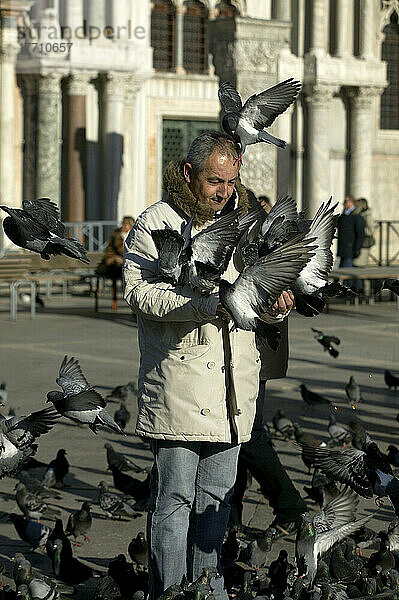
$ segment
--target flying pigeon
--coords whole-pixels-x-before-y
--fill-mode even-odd
[[[395,392],[399,386],[399,378],[394,375],[391,371],[387,370],[385,370],[384,374],[384,378],[386,385],[390,388],[388,389],[395,388]]]
[[[56,383],[62,388],[63,392],[55,391],[48,392],[47,397],[47,402],[52,402],[55,408],[60,414],[80,423],[87,424],[92,431],[96,434],[98,425],[114,432],[126,435],[115,422],[105,409],[106,403],[105,399],[88,382],[83,374],[80,366],[78,360],[73,357],[69,358],[65,356],[61,365]]]
[[[49,432],[57,421],[59,417],[53,408],[48,407],[25,416],[15,416],[10,418],[0,417],[0,478],[9,475],[15,474],[24,464],[32,456],[37,452],[38,445],[33,442],[41,435]]]
[[[399,279],[386,279],[383,283],[381,287],[381,289],[387,289],[389,290],[396,295],[399,296]]]
[[[328,351],[330,355],[337,359],[339,352],[334,348],[333,344],[340,345],[340,339],[336,336],[324,334],[324,332],[316,329],[312,327],[311,330],[317,334],[313,337],[323,346],[324,351]]]
[[[42,259],[49,260],[51,256],[63,254],[86,263],[90,262],[82,245],[76,240],[65,237],[65,227],[59,219],[58,207],[48,198],[40,198],[36,200],[24,200],[22,203],[23,209],[1,205],[0,206],[9,216],[4,219],[3,224],[4,231],[11,241],[19,247],[39,253]]]
[[[279,343],[279,331],[277,327],[268,324],[261,319],[266,310],[272,306],[284,289],[289,288],[311,256],[313,247],[308,245],[311,240],[303,241],[304,233],[272,252],[268,255],[257,260],[255,264],[244,268],[233,284],[221,278],[219,285],[219,297],[222,305],[233,319],[236,328],[254,332],[261,337],[265,339],[272,350],[277,350]]]
[[[271,87],[260,93],[249,96],[243,107],[240,95],[231,83],[227,82],[222,83],[219,89],[218,95],[225,114],[222,121],[222,127],[226,134],[232,137],[235,142],[240,144],[242,157],[247,146],[259,142],[265,142],[281,148],[286,148],[286,142],[263,130],[269,128],[278,116],[284,112],[294,102],[301,88],[300,82],[290,78]]]
[[[5,406],[5,403],[6,405],[8,395],[6,383],[5,382],[1,382],[0,385],[0,406]]]
[[[358,502],[358,496],[351,490],[345,489],[319,512],[312,516],[308,513],[301,514],[301,522],[297,532],[295,552],[296,564],[299,574],[304,576],[312,583],[317,571],[317,559],[336,543],[359,528],[373,516],[368,515],[355,521],[355,512]]]

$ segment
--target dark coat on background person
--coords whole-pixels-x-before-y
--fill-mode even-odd
[[[348,215],[342,213],[338,220],[337,228],[338,242],[337,255],[342,258],[353,258],[358,257],[363,244],[365,233],[365,225],[364,221],[360,215],[352,212]]]
[[[123,258],[124,246],[124,240],[121,234],[123,228],[117,228],[112,233],[103,257],[97,268],[97,273],[111,279],[121,279],[122,275],[122,265],[117,263],[115,260],[117,256]]]

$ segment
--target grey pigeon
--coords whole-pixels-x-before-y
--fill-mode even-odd
[[[300,234],[297,238],[280,247],[268,255],[257,260],[255,264],[244,268],[233,284],[221,278],[219,286],[219,297],[222,305],[233,319],[235,327],[249,331],[253,331],[260,337],[265,339],[272,350],[277,350],[280,338],[278,328],[265,322],[262,318],[266,310],[272,306],[284,289],[289,288],[311,256],[313,247],[303,240],[304,234]]]
[[[27,518],[40,520],[45,515],[50,518],[60,514],[59,509],[49,506],[39,497],[29,492],[26,488],[24,483],[20,482],[16,485],[16,501],[21,511]]]
[[[20,538],[29,544],[33,549],[45,546],[51,530],[45,525],[34,520],[28,519],[18,514],[10,513],[9,518],[13,524]]]
[[[109,443],[105,443],[104,448],[106,449],[107,457],[108,469],[113,467],[121,471],[128,471],[130,470],[137,473],[143,472],[145,469],[136,464],[123,454],[118,452],[114,450],[113,446]]]
[[[109,492],[107,484],[102,480],[99,484],[99,489],[98,504],[108,518],[112,518],[126,516],[130,518],[135,518],[141,515],[137,512],[136,512],[129,503],[128,501],[113,493]]]
[[[242,549],[239,556],[239,561],[247,564],[252,567],[261,567],[266,564],[267,556],[270,551],[277,532],[273,526],[266,529],[265,533],[261,535],[256,539],[249,543],[246,548]]]
[[[25,416],[15,416],[10,418],[0,417],[0,479],[6,475],[13,475],[37,452],[38,445],[33,442],[41,435],[49,432],[57,421],[59,417],[53,408],[48,407]]]
[[[334,348],[333,344],[340,345],[340,339],[333,335],[328,335],[323,332],[312,327],[311,330],[316,334],[314,337],[323,347],[324,351],[328,351],[330,355],[337,359],[339,352]]]
[[[147,565],[147,542],[143,532],[139,532],[136,537],[132,539],[128,546],[128,553],[132,561],[138,565],[142,567]]]
[[[281,148],[285,148],[286,142],[263,130],[270,127],[277,117],[285,111],[295,100],[301,88],[300,82],[290,78],[271,87],[260,93],[249,96],[243,107],[240,95],[231,83],[225,82],[220,85],[218,95],[225,114],[222,121],[222,126],[225,132],[236,142],[240,144],[242,156],[247,146],[259,142],[264,142],[275,145]]]
[[[294,426],[292,420],[287,417],[281,409],[278,409],[276,413],[273,418],[273,423],[275,430],[281,434],[285,439],[291,438],[294,434]]]
[[[88,382],[83,374],[78,361],[72,356],[69,360],[66,355],[62,362],[56,383],[62,388],[63,392],[55,391],[48,392],[47,397],[47,402],[52,402],[57,411],[62,415],[80,423],[87,424],[92,431],[96,434],[99,426],[103,427],[114,432],[126,435],[115,422],[105,409],[106,403],[105,399]]]
[[[60,499],[61,495],[55,490],[51,489],[45,485],[41,480],[37,478],[32,475],[27,471],[21,470],[18,475],[19,479],[24,483],[27,490],[31,493],[42,499],[50,498],[55,499]]]
[[[332,413],[329,418],[328,431],[331,439],[334,444],[342,446],[347,444],[352,440],[352,435],[345,426],[337,422],[335,417]]]
[[[359,528],[373,516],[368,515],[355,521],[355,512],[358,502],[358,497],[352,490],[344,489],[338,496],[312,517],[309,513],[304,513],[301,517],[301,522],[297,532],[295,554],[297,567],[300,575],[304,575],[311,584],[317,572],[317,559],[336,543]]]
[[[21,554],[17,553],[14,558],[14,578],[18,591],[18,595],[24,598],[31,598],[31,600],[56,600],[59,596],[56,586],[47,578],[38,577],[33,575],[30,562]],[[25,585],[28,590],[23,590]]]
[[[49,260],[51,256],[63,254],[86,263],[90,262],[83,247],[78,241],[71,238],[65,238],[65,227],[59,220],[59,212],[57,206],[47,198],[41,198],[32,201],[24,200],[22,204],[22,209],[0,205],[0,208],[10,215],[4,219],[3,224],[4,231],[10,240],[17,246],[40,254],[43,259]]]
[[[351,376],[349,382],[345,386],[345,391],[351,407],[354,410],[359,403],[364,401],[361,393],[360,386],[356,382],[354,376]]]
[[[129,422],[131,417],[130,413],[127,408],[125,400],[121,400],[119,408],[115,411],[114,415],[114,419],[118,426],[123,430],[124,430]]]
[[[90,541],[90,539],[87,535],[91,527],[92,523],[92,517],[90,511],[91,505],[88,501],[84,501],[81,508],[77,511],[73,513],[69,516],[65,532],[66,535],[73,535],[75,540],[75,545],[78,545],[77,538],[83,535],[84,541]]]

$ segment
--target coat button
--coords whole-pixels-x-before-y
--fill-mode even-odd
[[[203,408],[203,410],[202,408],[200,412],[201,414],[201,415],[205,416],[209,414],[210,413],[210,409],[208,408]]]
[[[242,413],[241,409],[238,409],[236,414],[239,415],[243,414]]]
[[[230,368],[233,369],[234,368],[234,364],[232,363],[230,363]]]
[[[213,361],[211,361],[207,363],[207,368],[210,369],[214,369],[215,367],[215,362]]]
[[[184,356],[180,356],[180,360],[183,360],[181,361],[185,360],[185,356],[183,355]]]

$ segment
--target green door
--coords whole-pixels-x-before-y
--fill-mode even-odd
[[[219,121],[197,121],[181,120],[163,119],[163,135],[162,158],[162,172],[164,171],[168,163],[173,160],[179,161],[185,158],[192,140],[205,131],[214,130],[219,131]]]

